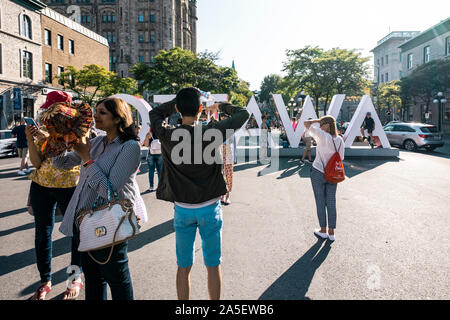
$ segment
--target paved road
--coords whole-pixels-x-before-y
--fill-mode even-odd
[[[310,164],[301,164],[298,159],[282,159],[278,168],[250,163],[236,165],[231,206],[224,208],[223,255],[223,299],[449,299],[450,233],[446,231],[450,221],[449,210],[450,170],[450,143],[433,153],[421,152],[412,153],[402,151],[398,160],[351,159],[344,161],[348,179],[339,185],[337,194],[338,224],[335,243],[318,240],[312,233],[317,224],[313,195],[309,178]],[[39,275],[35,264],[33,219],[24,209],[30,181],[16,175],[18,159],[0,159],[0,299],[28,299],[38,285]],[[130,241],[129,250],[130,265],[136,299],[176,299],[175,282],[176,263],[172,205],[155,199],[155,193],[143,194],[151,218],[138,237]],[[62,219],[58,218],[54,233],[53,289],[48,298],[59,299],[65,288],[66,268],[69,262],[69,242],[57,230]],[[193,299],[207,299],[205,268],[202,263],[201,245],[197,238],[196,259],[191,278]],[[149,186],[144,163],[137,180],[143,191]]]

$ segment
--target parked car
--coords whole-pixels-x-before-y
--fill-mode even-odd
[[[409,151],[414,151],[419,148],[424,148],[429,151],[433,151],[435,149],[444,145],[443,137],[443,133],[439,131],[437,127],[433,125],[418,123],[413,123],[398,122],[394,123],[391,123],[384,126],[384,130],[391,145],[396,145],[404,148]]]
[[[2,157],[10,155],[16,156],[17,154],[16,142],[17,140],[16,138],[12,138],[12,135],[11,130],[0,130],[0,157]]]

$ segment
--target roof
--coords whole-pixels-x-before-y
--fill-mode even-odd
[[[100,35],[84,27],[80,24],[57,12],[47,7],[42,11],[42,14],[64,25],[69,28],[82,34],[102,44],[109,47],[107,39]]]
[[[32,10],[38,11],[48,6],[44,3],[38,0],[13,0],[13,2],[28,8]]]
[[[400,45],[399,47],[402,51],[406,51],[418,46],[425,42],[426,42],[443,34],[450,31],[450,17],[424,31],[415,37]]]
[[[369,52],[372,52],[382,45],[388,41],[392,39],[404,40],[407,39],[412,38],[420,34],[420,31],[393,31],[383,38],[377,42],[377,46]]]

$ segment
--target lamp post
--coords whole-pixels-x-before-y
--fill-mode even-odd
[[[301,92],[298,99],[299,105],[301,107],[303,107],[304,99],[305,101],[306,96],[304,91],[301,91]]]
[[[443,112],[442,108],[443,106],[447,101],[447,100],[442,92],[438,92],[437,95],[433,101],[433,103],[438,104],[438,118],[439,116],[438,123],[438,128],[440,132],[442,129],[442,118]]]
[[[292,120],[293,116],[294,108],[295,108],[297,104],[295,102],[294,98],[291,98],[288,104],[288,106],[290,110],[290,117]]]

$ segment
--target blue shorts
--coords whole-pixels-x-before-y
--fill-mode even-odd
[[[176,247],[177,263],[179,267],[184,268],[192,266],[194,262],[195,250],[194,246],[197,229],[198,227],[202,242],[202,247],[204,263],[207,267],[215,267],[221,264],[221,249],[222,227],[222,207],[219,200],[217,203],[206,207],[195,209],[188,209],[175,205],[174,210],[174,225],[176,236]]]

